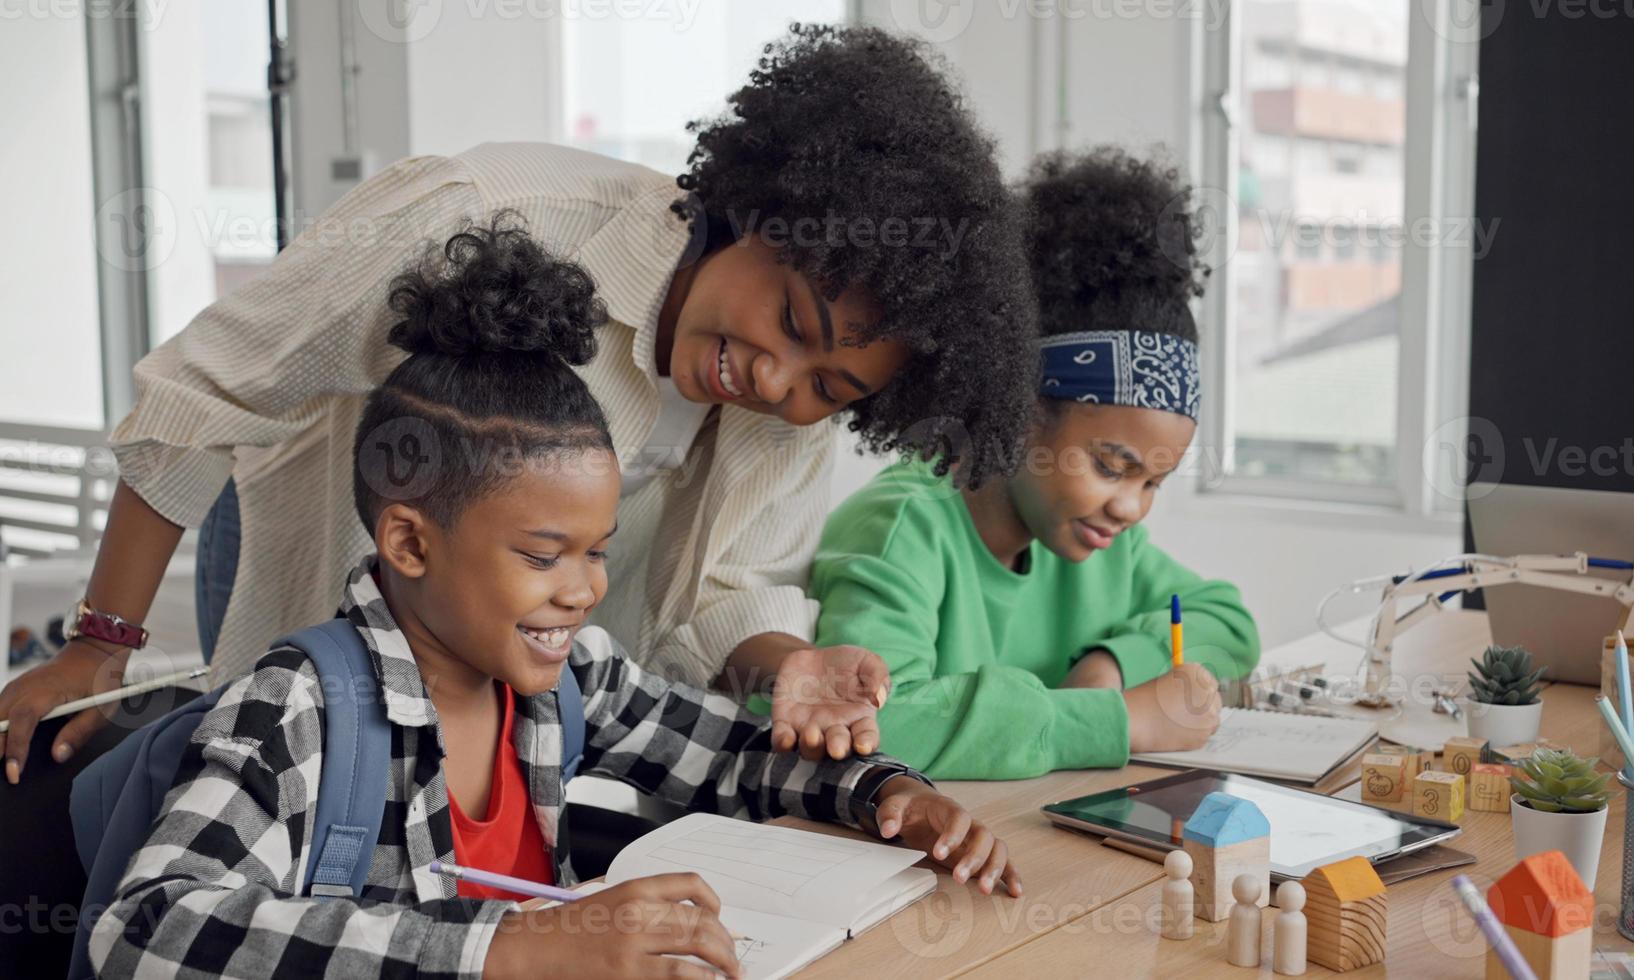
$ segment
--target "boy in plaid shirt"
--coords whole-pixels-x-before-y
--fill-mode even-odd
[[[392,342],[411,353],[370,397],[358,429],[354,481],[359,515],[374,531],[376,548],[350,575],[341,610],[371,650],[392,732],[386,808],[361,897],[302,898],[321,762],[324,697],[314,665],[293,647],[273,648],[200,722],[160,815],[91,936],[91,957],[99,975],[512,977],[561,966],[580,976],[709,976],[712,970],[664,954],[691,955],[732,976],[740,971],[713,892],[695,875],[663,875],[632,881],[558,908],[523,908],[506,894],[430,873],[432,861],[455,862],[565,886],[574,881],[563,827],[557,680],[569,668],[583,691],[586,740],[581,772],[610,776],[687,807],[759,820],[786,813],[845,824],[919,848],[989,894],[1001,882],[1015,896],[1021,885],[1003,842],[913,771],[886,756],[813,760],[772,750],[770,723],[720,695],[668,682],[628,661],[606,632],[582,624],[608,585],[602,560],[614,530],[621,478],[603,414],[570,366],[589,360],[602,310],[582,269],[549,257],[523,231],[496,223],[466,230],[394,283]]]

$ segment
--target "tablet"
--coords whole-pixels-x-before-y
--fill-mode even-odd
[[[1222,792],[1255,802],[1271,825],[1270,868],[1273,880],[1300,879],[1317,867],[1360,854],[1376,864],[1456,837],[1462,829],[1455,825],[1401,814],[1372,806],[1295,789],[1244,776],[1205,770],[1194,770],[1114,790],[1046,805],[1042,811],[1056,824],[1166,850],[1180,848],[1182,827],[1208,792]]]

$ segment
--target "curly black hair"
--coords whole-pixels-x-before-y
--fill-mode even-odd
[[[572,366],[586,364],[596,352],[595,328],[607,319],[590,275],[578,265],[551,255],[529,235],[515,211],[500,211],[483,226],[468,222],[444,243],[429,245],[421,258],[391,281],[387,305],[400,319],[389,329],[388,342],[410,353],[367,398],[354,438],[354,505],[369,531],[388,502],[413,503],[444,528],[452,529],[464,508],[517,473],[517,462],[557,452],[612,448],[611,436],[602,410]]]
[[[1099,330],[1141,330],[1171,334],[1196,342],[1199,336],[1188,302],[1202,293],[1209,271],[1198,254],[1199,229],[1192,212],[1192,188],[1182,180],[1179,169],[1159,159],[1138,159],[1117,146],[1101,146],[1080,154],[1052,152],[1035,159],[1024,185],[1032,274],[1043,335]]]
[[[849,425],[868,449],[935,458],[941,474],[957,459],[960,479],[975,485],[994,470],[1008,470],[1029,426],[1035,372],[1036,326],[1018,211],[995,162],[993,142],[976,124],[938,59],[924,44],[873,29],[794,24],[788,35],[766,46],[749,83],[730,97],[726,114],[688,125],[698,141],[677,184],[687,194],[672,206],[685,220],[705,222],[709,250],[728,244],[772,216],[788,227],[822,228],[824,233],[775,241],[779,259],[811,278],[831,301],[854,284],[865,288],[882,307],[882,318],[857,336],[858,345],[889,337],[911,350],[910,360],[886,388],[851,405]]]

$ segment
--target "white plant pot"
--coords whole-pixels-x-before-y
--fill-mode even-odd
[[[1541,700],[1531,705],[1496,705],[1464,699],[1468,735],[1485,740],[1494,748],[1533,742],[1538,740],[1543,704]]]
[[[1532,809],[1524,804],[1524,797],[1514,793],[1511,798],[1512,827],[1517,860],[1552,850],[1562,851],[1589,889],[1593,890],[1607,821],[1608,807],[1589,813],[1546,812]]]

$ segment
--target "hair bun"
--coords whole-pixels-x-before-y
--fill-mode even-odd
[[[387,304],[401,319],[390,328],[388,342],[410,353],[458,356],[489,352],[512,351],[555,355],[572,366],[587,363],[596,352],[595,328],[607,319],[604,305],[595,295],[595,283],[583,267],[551,254],[528,234],[518,213],[502,210],[485,226],[469,223],[441,246],[430,246],[414,267],[392,280]]]

